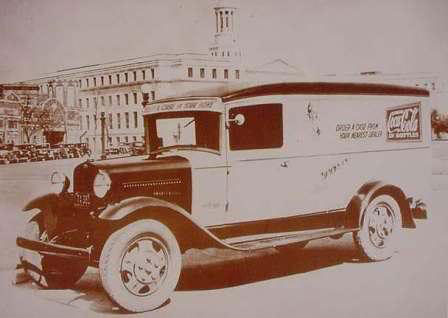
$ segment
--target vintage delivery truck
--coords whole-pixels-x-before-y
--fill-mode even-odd
[[[24,232],[16,240],[22,251],[20,261],[27,272],[42,286],[52,288],[69,287],[81,277],[88,266],[99,267],[102,284],[113,301],[126,310],[137,312],[154,309],[165,302],[177,285],[182,266],[181,256],[187,249],[214,247],[243,251],[289,245],[304,246],[309,241],[326,237],[338,238],[352,232],[355,246],[363,258],[373,261],[384,260],[391,257],[397,248],[401,229],[416,227],[414,219],[427,217],[424,202],[429,200],[430,120],[428,109],[429,92],[423,89],[382,84],[305,82],[268,84],[221,94],[166,99],[153,102],[144,108],[144,117],[147,154],[137,157],[98,161],[89,160],[77,166],[70,177],[55,171],[51,176],[51,186],[57,189],[26,204],[24,211],[35,211]]]

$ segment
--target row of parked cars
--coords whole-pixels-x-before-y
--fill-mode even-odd
[[[54,160],[60,159],[77,158],[87,155],[89,152],[88,143],[61,144],[51,145],[47,143],[38,145],[36,144],[8,145],[0,145],[0,164],[31,162]]]
[[[42,144],[38,145],[34,144],[12,145],[13,144],[0,145],[0,164],[18,163],[29,162],[44,161],[61,159],[78,158],[90,154],[90,151],[87,143],[74,143],[72,144],[58,144],[54,145],[46,144]],[[131,142],[133,143],[123,144],[117,147],[110,147],[106,149],[106,158],[122,156],[126,156],[141,155],[145,153],[145,144],[142,142]]]
[[[141,155],[145,153],[145,146],[144,142],[140,142],[137,141],[130,143],[124,143],[116,147],[110,147],[106,149],[106,157],[123,156],[132,156]]]

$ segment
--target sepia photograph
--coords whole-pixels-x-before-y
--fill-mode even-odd
[[[193,0],[125,0],[4,0],[0,7],[0,277],[0,309],[3,317],[222,317],[441,318],[448,318],[448,214],[448,47],[448,2],[444,0],[339,0]]]

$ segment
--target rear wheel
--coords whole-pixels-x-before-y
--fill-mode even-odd
[[[373,261],[378,261],[390,258],[396,250],[398,245],[398,239],[401,231],[402,225],[401,213],[400,208],[396,200],[392,197],[388,195],[379,195],[372,200],[368,205],[362,217],[361,229],[353,234],[356,245],[364,256]]]
[[[181,272],[181,253],[176,239],[168,227],[156,220],[141,220],[130,224],[112,234],[106,242],[101,253],[99,265],[101,278],[103,286],[110,297],[121,307],[132,312],[140,312],[154,309],[162,305],[169,297],[176,287]]]
[[[82,276],[85,272],[88,266],[86,263],[75,260],[67,259],[53,256],[43,255],[37,252],[24,249],[22,249],[19,255],[20,260],[24,267],[25,272],[30,276],[35,283],[44,288],[56,289],[69,288],[73,286]],[[24,233],[22,235],[26,238],[38,241],[43,241],[47,242],[51,241],[48,237],[46,232],[42,230],[41,224],[35,218],[27,223]]]

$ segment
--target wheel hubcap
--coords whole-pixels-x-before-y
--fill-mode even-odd
[[[375,206],[370,216],[368,228],[369,232],[369,236],[371,241],[376,247],[381,248],[385,247],[386,243],[390,239],[393,234],[394,223],[395,221],[394,214],[389,206],[384,204],[380,204]]]
[[[152,237],[144,237],[129,245],[122,259],[121,268],[121,278],[124,285],[131,293],[137,296],[146,296],[157,291],[163,283],[166,276],[168,265],[168,253],[164,244],[157,239]]]

